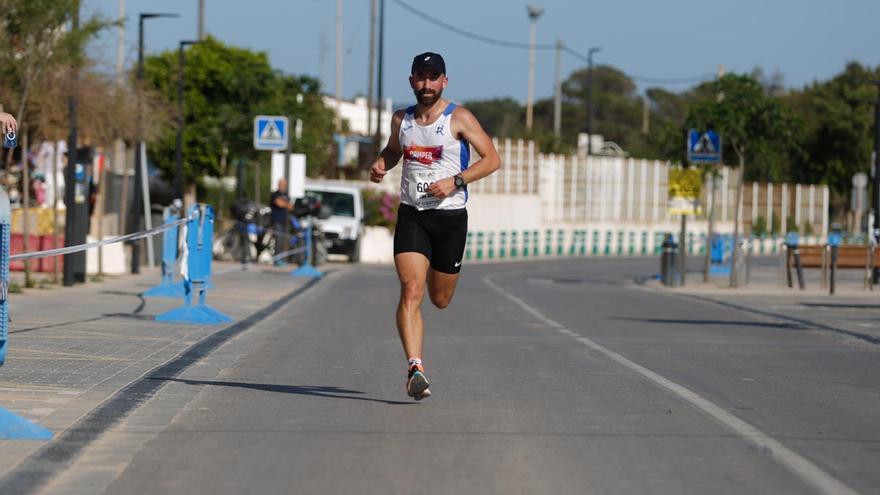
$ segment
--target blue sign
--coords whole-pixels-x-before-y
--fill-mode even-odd
[[[269,116],[261,115],[256,117],[255,116],[253,141],[255,150],[263,150],[282,151],[287,149],[288,145],[289,122],[287,117],[283,116]]]
[[[840,232],[831,232],[828,236],[828,240],[827,242],[829,246],[840,246],[842,242],[842,236]]]
[[[721,162],[722,150],[720,136],[715,132],[710,130],[706,131],[700,131],[692,129],[688,131],[687,150],[687,158],[689,163],[717,163]]]

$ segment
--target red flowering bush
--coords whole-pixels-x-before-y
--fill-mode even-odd
[[[383,226],[393,230],[397,219],[397,212],[400,201],[400,195],[374,189],[366,188],[362,191],[365,216],[365,225],[370,226]]]

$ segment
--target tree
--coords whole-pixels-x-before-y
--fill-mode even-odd
[[[23,128],[28,121],[26,110],[31,99],[34,86],[49,72],[67,65],[79,65],[84,58],[84,47],[100,30],[112,25],[99,17],[92,17],[75,30],[70,27],[74,15],[79,9],[80,0],[0,0],[0,44],[3,48],[0,52],[0,75],[17,98],[16,118]]]
[[[301,140],[293,142],[293,150],[306,153],[310,172],[320,168],[328,158],[332,140],[332,114],[324,107],[319,94],[319,85],[314,79],[284,75],[271,67],[266,53],[226,45],[210,36],[203,42],[192,46],[186,51],[184,105],[184,181],[189,182],[204,175],[221,176],[227,173],[220,164],[224,147],[234,159],[255,160],[268,155],[258,153],[252,148],[253,118],[260,114],[288,115],[303,120],[303,135]],[[178,72],[178,54],[176,50],[145,58],[145,84],[158,90],[169,107],[176,108]],[[175,172],[176,128],[170,127],[149,145],[150,158],[170,178]],[[304,96],[302,104],[297,102],[298,93]]]
[[[735,207],[734,238],[738,238],[743,184],[746,162],[754,163],[760,169],[776,165],[767,159],[768,152],[775,149],[785,149],[794,143],[793,122],[787,110],[779,99],[767,96],[760,83],[748,76],[729,74],[715,81],[712,85],[717,97],[713,99],[704,99],[690,108],[687,120],[688,127],[704,130],[714,130],[721,135],[726,147],[734,152],[738,159],[740,171]],[[737,271],[736,262],[738,249],[733,250],[730,285],[737,287]]]
[[[500,138],[515,137],[523,137],[525,132],[525,108],[510,97],[504,98],[464,102],[465,106],[476,116],[483,127],[490,135]]]
[[[800,91],[792,91],[784,100],[803,124],[802,152],[797,158],[790,175],[792,181],[828,184],[832,194],[832,209],[839,213],[848,210],[852,176],[858,172],[869,172],[871,153],[873,149],[874,103],[877,97],[877,89],[870,82],[880,78],[880,70],[872,70],[857,63],[849,63],[843,72],[828,81],[812,83]]]

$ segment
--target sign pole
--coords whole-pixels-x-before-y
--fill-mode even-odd
[[[708,210],[707,229],[705,244],[705,253],[703,271],[703,282],[708,284],[710,275],[711,255],[711,249],[714,232],[714,216],[716,205],[715,193],[717,178],[715,171],[715,165],[721,162],[722,150],[721,136],[711,130],[701,131],[690,129],[687,136],[686,145],[688,162],[692,164],[709,164],[713,168],[709,171],[711,183],[707,198],[711,202],[711,206]],[[682,230],[684,236],[684,223]]]
[[[703,276],[703,282],[708,284],[711,264],[711,249],[714,230],[714,220],[716,204],[715,192],[716,188],[716,178],[714,167],[710,174],[711,185],[708,193],[711,204],[708,213],[708,224],[706,240]]]
[[[681,214],[681,223],[679,249],[679,268],[680,286],[685,287],[686,271],[687,249],[686,231],[687,219],[687,214]]]
[[[255,150],[286,152],[289,148],[289,123],[290,119],[286,116],[279,116],[257,115],[254,120],[254,130],[253,141]],[[259,205],[260,195],[260,165],[258,160],[255,164],[255,200]],[[284,177],[289,176],[287,171],[289,160],[289,153],[285,153],[285,168]]]

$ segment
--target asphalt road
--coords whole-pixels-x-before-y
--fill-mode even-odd
[[[120,425],[105,433],[44,488],[50,493],[189,493],[525,494],[642,493],[677,494],[880,493],[880,349],[870,342],[638,285],[633,279],[656,272],[656,260],[622,259],[573,260],[466,266],[453,304],[443,312],[425,304],[426,366],[433,397],[417,404],[404,395],[405,361],[393,323],[398,288],[393,268],[343,267],[180,374],[163,380],[164,385]]]

